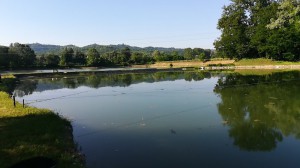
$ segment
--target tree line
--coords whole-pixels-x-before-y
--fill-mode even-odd
[[[157,61],[165,61],[188,60],[201,60],[210,59],[212,51],[208,49],[196,48],[187,48],[183,50],[183,54],[175,50],[171,52],[167,52],[163,51],[155,50],[153,52],[133,51],[128,47],[126,47],[116,50],[105,52],[100,52],[95,48],[91,47],[84,52],[76,47],[66,47],[62,49],[59,53],[45,53],[37,55],[33,49],[29,45],[17,43],[13,43],[8,47],[4,46],[0,46],[0,68],[5,69],[39,68],[50,68],[65,67],[88,66],[127,66],[137,64],[149,64],[153,63]]]
[[[233,59],[252,58],[268,58],[276,60],[297,61],[300,59],[300,0],[231,0],[231,3],[223,8],[223,13],[218,22],[218,29],[221,30],[221,35],[214,43],[218,57],[225,57]]]

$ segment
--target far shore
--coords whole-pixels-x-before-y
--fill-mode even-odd
[[[195,70],[251,70],[255,69],[258,70],[262,69],[269,70],[300,70],[300,62],[285,62],[273,61],[269,59],[254,59],[252,60],[243,60],[239,61],[231,60],[218,60],[206,61],[206,62],[194,60],[195,61],[174,61],[158,62],[153,64],[137,65],[133,65],[129,67],[100,68],[94,67],[74,68],[64,69],[57,69],[35,70],[20,70],[4,71],[0,71],[0,75],[13,75],[17,77],[39,76],[60,75],[74,74],[97,73],[140,73],[147,72],[170,71]]]
[[[300,69],[300,62],[287,62],[273,61],[269,59],[250,59],[248,60],[242,60],[238,61],[232,60],[215,60],[203,62],[204,61],[174,61],[158,62],[154,64],[146,65],[135,65],[131,67],[138,68],[159,68],[157,69],[164,68],[186,68],[191,67],[210,70],[211,69]]]

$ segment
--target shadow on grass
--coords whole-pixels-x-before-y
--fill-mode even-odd
[[[21,161],[35,157],[44,157],[49,158],[53,160],[57,163],[57,167],[83,167],[83,158],[77,153],[76,148],[73,142],[72,133],[72,127],[70,124],[70,122],[51,112],[47,113],[31,114],[19,117],[6,117],[0,118],[0,167],[8,167],[13,165]]]

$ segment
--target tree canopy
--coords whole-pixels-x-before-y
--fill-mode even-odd
[[[300,59],[300,22],[299,24],[300,13],[299,0],[284,0],[280,1],[272,0],[245,0],[241,1],[237,0],[231,0],[231,3],[223,8],[223,13],[218,22],[218,28],[222,33],[221,35],[214,43],[218,56],[236,59],[249,58],[258,58],[263,57],[278,60],[296,61]]]
[[[200,48],[193,48],[182,49],[168,48],[150,47],[142,48],[123,45],[117,45],[103,46],[95,44],[83,47],[77,47],[73,45],[69,45],[64,47],[62,46],[35,44],[24,45],[26,44],[13,43],[8,47],[4,46],[0,46],[0,69],[20,69],[29,67],[32,68],[52,68],[63,67],[86,66],[126,66],[134,64],[148,64],[157,61],[164,61],[191,60],[195,59],[202,60],[211,58],[213,50]]]
[[[15,44],[11,44],[9,48],[10,63],[12,66],[29,67],[30,67],[34,65],[35,63],[36,57],[35,53],[29,46],[24,44],[14,43]]]
[[[95,48],[92,48],[88,50],[87,55],[87,65],[89,66],[93,66],[98,65],[100,57],[100,56],[98,52]]]

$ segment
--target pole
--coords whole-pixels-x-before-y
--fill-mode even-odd
[[[23,101],[23,108],[25,108],[24,98]]]
[[[14,107],[16,107],[15,96],[13,96],[13,103]]]

